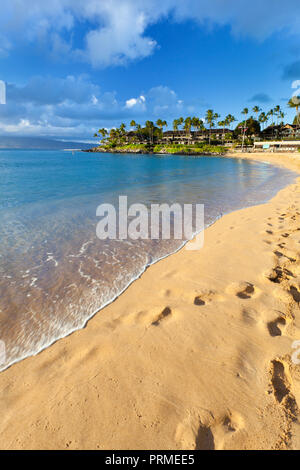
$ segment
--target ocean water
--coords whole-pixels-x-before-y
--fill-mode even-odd
[[[117,296],[152,263],[180,248],[186,240],[99,240],[96,236],[96,227],[100,217],[95,216],[98,204],[111,203],[117,206],[119,194],[128,196],[128,203],[139,202],[148,206],[153,203],[205,204],[205,226],[212,224],[223,214],[238,209],[267,201],[296,177],[293,172],[267,164],[251,161],[213,157],[198,158],[182,156],[118,155],[55,151],[0,150],[0,340],[4,342],[6,351],[6,361],[0,365],[0,371],[23,358],[36,353],[75,330],[84,327],[88,319]]]

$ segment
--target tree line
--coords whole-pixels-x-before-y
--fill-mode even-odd
[[[240,112],[245,118],[236,127],[236,134],[243,134],[243,141],[246,134],[257,134],[268,126],[284,125],[285,114],[279,104],[265,113],[257,104],[251,109],[255,116],[250,115],[251,110],[246,107]],[[228,114],[222,120],[220,115],[212,109],[206,111],[204,120],[196,116],[180,117],[173,120],[172,125],[173,131],[184,130],[188,136],[193,128],[194,131],[209,131],[209,143],[211,140],[211,130],[217,125],[223,129],[223,138],[227,127],[230,131],[233,123],[237,121],[234,115]],[[168,127],[167,121],[160,118],[155,122],[147,120],[143,126],[134,120],[130,121],[130,126],[137,135],[147,137],[153,143],[154,139],[162,137],[163,129]],[[110,141],[123,142],[127,133],[126,128],[126,124],[122,123],[119,128],[113,128],[109,131],[105,128],[101,128],[98,132],[94,134],[94,137],[100,137],[104,139],[108,137]],[[289,99],[288,106],[296,110],[295,124],[299,125],[299,116],[300,96]]]

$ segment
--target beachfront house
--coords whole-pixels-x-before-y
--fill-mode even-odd
[[[276,125],[270,126],[265,129],[261,132],[261,138],[265,140],[274,139],[281,139],[285,140],[292,139],[294,140],[298,138],[300,139],[300,128],[297,126],[293,124],[287,124],[285,125]]]
[[[192,131],[188,132],[185,130],[180,130],[174,131],[170,130],[162,133],[162,137],[160,139],[156,138],[156,144],[164,144],[171,145],[176,144],[180,145],[193,144],[199,143],[209,139],[209,135],[212,140],[222,141],[227,133],[233,136],[233,131],[227,128],[214,128],[210,130],[206,129],[196,131]],[[147,144],[147,138],[144,133],[139,133],[135,131],[130,131],[126,133],[125,140],[128,143],[140,143]]]
[[[265,141],[255,142],[254,145],[254,149],[255,151],[266,152],[298,152],[300,148],[300,140],[296,141],[288,140],[285,141],[283,140],[281,141]]]
[[[197,131],[192,131],[188,132],[184,130],[172,131],[167,131],[163,133],[162,143],[169,144],[182,144],[180,145],[189,144],[195,144],[203,141],[209,139],[209,134],[212,140],[216,140],[221,141],[225,135],[230,133],[232,136],[233,131],[229,129],[225,128],[225,129],[221,128],[221,129],[215,128],[217,129],[205,129]]]

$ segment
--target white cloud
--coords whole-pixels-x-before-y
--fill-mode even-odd
[[[76,138],[80,138],[80,136],[87,136],[91,137],[93,134],[90,127],[84,124],[79,124],[75,126],[68,126],[62,127],[57,125],[52,124],[38,123],[33,123],[28,120],[21,120],[15,124],[10,124],[4,123],[0,121],[0,131],[1,135],[11,136],[14,135],[25,137],[23,136],[38,137],[53,137],[62,138],[67,136]],[[96,128],[93,130],[96,131]]]
[[[69,76],[63,79],[44,79],[40,77],[34,77],[27,83],[21,86],[9,83],[7,85],[7,104],[0,107],[0,130],[1,134],[73,136],[89,137],[100,127],[112,127],[112,125],[118,125],[121,121],[128,122],[132,119],[136,119],[142,124],[147,119],[156,119],[160,117],[166,119],[172,119],[188,112],[189,108],[177,95],[174,91],[165,86],[158,86],[140,94],[136,98],[132,97],[124,100],[119,99],[114,91],[102,91],[100,86],[91,82],[88,76]]]
[[[65,78],[40,77],[42,76],[33,77],[23,86],[17,86],[13,84],[7,84],[7,97],[8,101],[21,102],[29,102],[37,104],[57,104],[66,101],[71,101],[79,104],[96,98],[100,91],[99,86],[90,82],[87,75],[76,76],[70,75]]]
[[[128,100],[127,99],[125,107],[127,108],[131,108],[137,104],[137,99],[133,98],[132,98]]]
[[[145,57],[151,54],[156,46],[156,42],[150,38],[143,35],[147,24],[146,16],[143,12],[136,9],[135,5],[130,2],[119,3],[118,7],[107,10],[107,20],[105,26],[89,32],[86,37],[86,49],[83,53],[88,55],[89,59],[94,66],[106,66],[112,64],[123,64],[127,61]]]
[[[246,0],[190,0],[180,1],[173,2],[177,4],[174,10],[174,14],[175,20],[180,21],[188,19],[193,19],[203,24],[207,22],[209,26],[216,25],[229,25],[234,35],[249,36],[258,40],[262,40],[270,36],[274,33],[284,30],[289,33],[299,34],[300,28],[300,4],[299,0],[287,0],[283,3],[278,0],[253,0],[250,2]]]
[[[146,100],[144,96],[142,94],[141,96],[137,98],[133,98],[126,100],[125,108],[129,109],[134,108],[141,110],[146,110],[146,106],[145,104]]]
[[[165,18],[179,22],[191,20],[204,26],[229,25],[234,35],[246,35],[262,40],[276,32],[282,31],[299,35],[300,27],[300,0],[287,0],[283,2],[276,0],[211,0],[80,0],[52,0],[48,2],[37,0],[1,0],[0,30],[4,38],[1,42],[0,54],[7,54],[16,42],[38,43],[51,48],[52,54],[75,58],[89,62],[95,66],[105,67],[114,64],[125,64],[126,62],[143,58],[153,53],[157,44],[155,38],[150,37],[147,31],[150,26]],[[81,45],[74,50],[72,46],[72,32],[77,33]]]
[[[181,112],[184,106],[183,100],[178,99],[177,95],[174,91],[169,88],[165,86],[158,86],[151,89],[150,90],[147,95],[155,116],[162,115],[167,116],[173,114],[177,112]]]

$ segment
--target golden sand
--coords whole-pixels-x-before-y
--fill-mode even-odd
[[[227,215],[205,231],[205,247],[199,251],[182,250],[152,266],[113,303],[98,313],[83,330],[74,333],[36,356],[22,361],[0,374],[0,449],[293,449],[300,448],[299,406],[300,402],[300,367],[291,360],[293,342],[300,339],[300,177],[296,183],[282,190],[267,204],[244,209]],[[300,155],[242,154],[242,158],[253,158],[276,163],[300,172]]]

